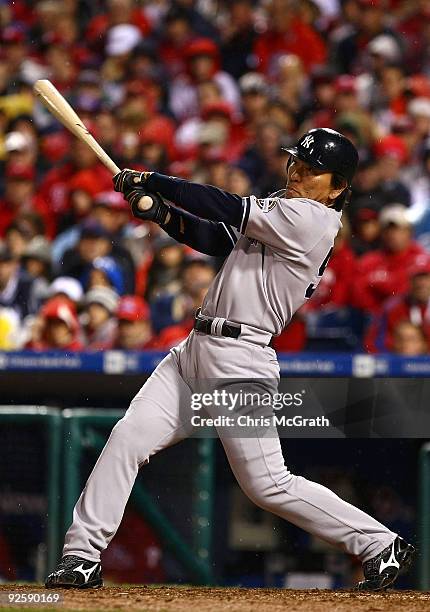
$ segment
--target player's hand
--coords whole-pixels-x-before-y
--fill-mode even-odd
[[[134,187],[143,187],[148,179],[152,172],[141,172],[126,168],[124,169],[113,177],[114,188],[116,192],[121,192],[126,196]]]
[[[169,207],[164,201],[160,194],[149,192],[142,187],[136,187],[127,192],[125,198],[130,204],[133,216],[141,220],[147,220],[152,221],[160,225],[164,225],[167,219],[169,212]]]

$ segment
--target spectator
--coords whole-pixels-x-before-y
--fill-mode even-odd
[[[223,68],[237,80],[253,66],[253,48],[257,37],[257,33],[254,25],[255,19],[255,15],[254,6],[251,0],[235,0],[226,7],[228,12],[226,22],[221,32],[222,40],[221,48]]]
[[[248,175],[238,166],[234,166],[230,167],[227,178],[227,191],[234,193],[242,197],[247,196],[250,192],[252,188],[251,182]]]
[[[26,167],[34,167],[36,163],[37,153],[36,143],[30,134],[19,131],[13,131],[6,134],[4,145],[6,153],[6,164],[19,164]]]
[[[360,162],[356,176],[354,181],[351,200],[347,210],[349,216],[353,218],[359,208],[364,208],[375,210],[378,214],[385,204],[384,198],[380,191],[380,179],[378,166],[376,160],[369,155]]]
[[[277,60],[274,77],[276,84],[276,88],[277,98],[283,102],[292,113],[300,120],[305,97],[305,91],[308,84],[302,60],[297,55],[291,54],[286,54],[280,56]]]
[[[281,144],[282,146],[282,132],[275,122],[261,121],[258,126],[255,140],[240,159],[239,164],[250,177],[253,184],[259,188],[259,192],[262,193],[262,188],[267,186],[272,178],[269,174],[269,167],[274,161],[279,159]],[[279,176],[274,184],[272,181],[272,188],[269,192],[285,186],[285,165],[283,165],[283,172],[282,185],[279,186]]]
[[[242,107],[246,128],[249,133],[251,138],[255,138],[255,131],[259,122],[265,114],[267,110],[269,99],[269,87],[264,75],[254,72],[249,72],[241,77],[239,84],[242,97]]]
[[[116,335],[111,348],[126,350],[144,350],[150,343],[152,336],[149,307],[143,299],[138,296],[128,295],[121,298],[116,314],[118,325]]]
[[[323,64],[326,58],[326,48],[323,40],[313,26],[302,21],[298,13],[293,7],[289,0],[272,0],[268,6],[269,15],[269,24],[267,30],[257,38],[253,51],[258,59],[258,69],[270,77],[274,75],[275,68],[274,64],[279,55],[289,53],[297,55],[302,61],[307,71]]]
[[[186,67],[184,53],[184,49],[191,42],[195,35],[192,28],[189,12],[174,4],[166,13],[160,29],[160,37],[159,54],[171,80],[185,73]]]
[[[97,222],[90,221],[82,225],[78,242],[76,246],[66,251],[60,263],[61,270],[64,275],[80,278],[89,265],[98,257],[105,257],[111,252],[110,234]]]
[[[410,218],[415,224],[418,241],[428,250],[430,250],[430,212],[429,208],[430,196],[430,136],[423,145],[419,162],[411,167],[406,168],[404,174],[406,182],[411,192],[411,198],[412,202],[410,210]]]
[[[131,262],[131,256],[127,253],[124,257],[121,249],[116,248],[112,241],[110,233],[95,220],[90,219],[81,226],[79,239],[76,245],[65,252],[60,265],[62,274],[80,279],[82,283],[86,283],[96,260],[100,261],[95,267],[102,274],[107,275],[106,280],[121,294],[134,288],[134,269]],[[105,267],[102,262],[108,262]]]
[[[377,171],[379,178],[378,194],[385,205],[394,202],[402,203],[405,206],[409,206],[411,202],[410,193],[408,189],[403,183],[401,179],[400,173],[402,166],[408,161],[408,152],[404,142],[399,136],[393,135],[385,137],[376,143],[375,148],[375,152],[377,160]]]
[[[86,32],[86,37],[90,44],[95,45],[104,38],[109,29],[122,24],[131,24],[137,28],[142,35],[147,35],[150,30],[149,23],[143,11],[134,4],[133,0],[109,0],[106,4],[107,11],[100,12],[90,20]]]
[[[124,198],[122,194],[114,191],[100,192],[94,199],[92,218],[96,219],[101,226],[111,235],[114,243],[118,246],[125,233],[126,227],[130,220],[130,207],[128,203]]]
[[[5,233],[4,243],[15,258],[21,258],[28,246],[31,240],[31,235],[27,228],[23,225],[15,221],[10,224]]]
[[[198,110],[197,85],[208,80],[214,80],[220,88],[223,99],[230,105],[234,113],[238,113],[240,109],[240,100],[238,88],[233,79],[229,74],[221,70],[219,66],[219,51],[217,46],[212,40],[205,38],[199,38],[189,43],[184,51],[186,60],[186,72],[178,76],[171,84],[169,99],[169,106],[175,117],[180,121],[196,115]]]
[[[166,235],[157,236],[153,242],[154,258],[147,272],[147,278],[145,284],[145,298],[150,303],[159,296],[165,294],[174,294],[180,289],[180,274],[184,256],[184,251],[182,246],[173,239]],[[143,287],[143,281],[139,282]]]
[[[370,352],[388,352],[393,350],[394,344],[395,331],[400,322],[406,321],[421,328],[424,332],[428,343],[430,339],[430,260],[427,258],[413,267],[409,272],[410,278],[410,286],[408,291],[405,295],[401,295],[390,298],[384,305],[382,311],[375,319],[370,326],[365,337],[365,348]]]
[[[86,348],[92,350],[99,350],[112,345],[117,329],[116,321],[114,315],[117,308],[119,299],[117,293],[108,287],[96,286],[86,293],[83,301],[84,307],[81,317],[85,338],[84,343]]]
[[[83,345],[79,339],[80,335],[80,327],[76,311],[72,303],[60,297],[49,299],[42,308],[39,316],[40,320],[39,325],[33,327],[33,336],[25,347],[34,350],[49,350],[72,351],[78,351],[83,349]]]
[[[35,172],[33,166],[24,166],[20,164],[12,164],[7,166],[4,199],[0,201],[0,237],[4,236],[6,228],[23,213],[30,213],[37,212],[43,219],[46,230],[47,236],[51,238],[55,235],[55,222],[50,214],[48,206],[45,200],[36,192],[35,185]]]
[[[28,315],[37,312],[40,302],[40,291],[38,291],[38,281],[33,278],[27,273],[20,269],[19,262],[6,247],[0,247],[0,307],[5,307],[13,309],[18,315],[21,320]]]
[[[357,209],[352,217],[352,234],[350,244],[355,255],[360,256],[380,248],[380,231],[379,216],[376,210],[364,206],[360,208],[358,200],[356,201]]]
[[[352,2],[346,2],[350,27],[345,28],[343,31],[339,31],[333,46],[335,64],[341,73],[350,74],[360,69],[364,62],[363,51],[369,41],[382,34],[392,37],[396,40],[396,36],[392,29],[387,25],[387,19],[388,15],[385,13],[383,0],[359,0]]]
[[[120,267],[112,257],[96,257],[85,271],[81,278],[82,284],[86,290],[89,290],[96,287],[105,287],[113,289],[120,295],[124,295],[124,277],[123,272]]]
[[[78,187],[73,180],[85,180],[85,184],[93,195],[100,192],[110,190],[112,186],[110,173],[105,166],[98,162],[96,156],[88,146],[77,139],[73,139],[70,148],[70,156],[67,161],[49,170],[41,183],[38,192],[39,196],[50,204],[50,210],[56,221],[61,221],[63,215],[70,210],[72,203],[70,197],[72,191]],[[84,175],[80,174],[78,179],[74,177],[82,171],[86,171]],[[65,227],[59,222],[59,231]]]
[[[48,289],[48,298],[60,297],[70,302],[74,307],[78,307],[83,297],[83,292],[81,284],[74,278],[65,276],[59,276],[51,283]]]
[[[421,326],[412,323],[408,321],[403,321],[398,323],[393,332],[393,349],[394,353],[408,357],[423,355],[428,355],[429,351],[428,339],[427,339]]]
[[[352,302],[358,307],[369,313],[376,314],[380,312],[384,302],[394,295],[404,293],[408,287],[408,269],[419,262],[426,254],[423,248],[412,239],[412,228],[404,207],[400,205],[394,205],[382,210],[379,220],[381,227],[381,248],[363,255],[357,263],[356,278],[353,288]]]
[[[25,250],[21,258],[21,267],[31,278],[35,279],[34,296],[38,302],[42,302],[45,298],[48,290],[49,282],[51,278],[51,252],[49,242],[44,238],[39,236],[32,239]]]
[[[204,259],[191,259],[183,265],[181,273],[181,290],[175,294],[168,294],[162,295],[151,303],[152,319],[154,331],[158,333],[165,328],[174,325],[185,322],[185,326],[188,330],[190,320],[194,319],[195,313],[202,303],[204,297],[215,275],[214,267],[210,262]]]

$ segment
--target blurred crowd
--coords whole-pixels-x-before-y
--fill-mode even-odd
[[[273,345],[280,351],[321,350],[392,352],[408,355],[428,354],[430,337],[430,0],[142,0],[17,0],[0,2],[0,350],[169,349],[192,330],[193,317],[222,261],[201,255],[169,238],[158,226],[133,221],[123,197],[113,191],[110,174],[86,146],[72,138],[35,98],[31,87],[38,78],[49,78],[68,99],[94,135],[119,166],[158,171],[214,185],[240,195],[265,196],[284,188],[287,157],[280,147],[293,143],[309,127],[332,127],[352,139],[360,151],[360,164],[335,250],[318,289]]]

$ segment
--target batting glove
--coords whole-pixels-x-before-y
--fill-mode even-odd
[[[129,169],[124,169],[113,177],[114,189],[118,192],[122,192],[125,196],[129,192],[136,187],[143,187],[148,179],[152,172],[141,172]]]
[[[166,221],[170,208],[164,201],[160,194],[148,192],[142,187],[136,187],[127,193],[125,198],[130,204],[133,216],[141,220],[145,220],[152,221],[160,225],[164,225]],[[138,205],[143,196],[148,196],[152,199],[153,205],[147,210],[140,210]]]

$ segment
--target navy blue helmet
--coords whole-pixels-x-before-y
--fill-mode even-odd
[[[358,165],[359,158],[357,150],[353,143],[347,138],[338,132],[328,128],[316,128],[309,131],[301,137],[295,146],[283,148],[286,151],[298,158],[308,163],[312,166],[326,172],[335,172],[345,178],[350,186]]]

